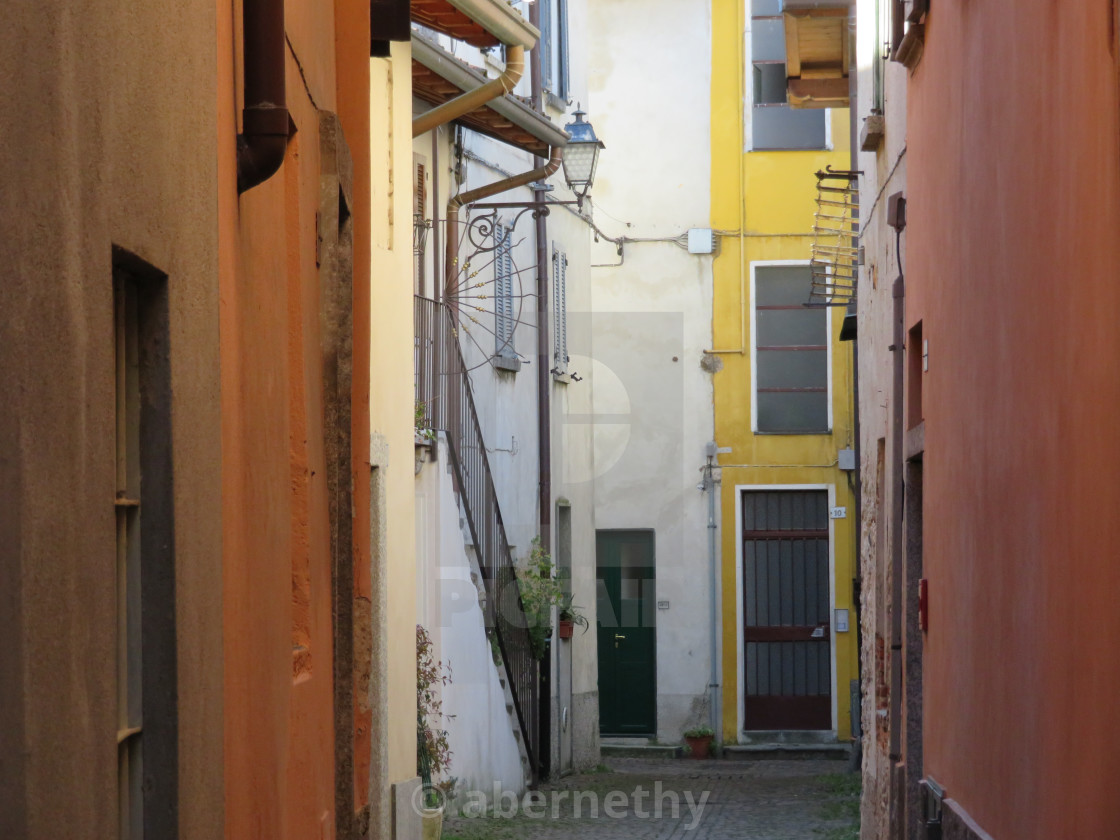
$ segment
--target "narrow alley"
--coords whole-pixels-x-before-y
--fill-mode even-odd
[[[1120,656],[1120,0],[0,0],[0,837],[14,840],[1117,840]]]

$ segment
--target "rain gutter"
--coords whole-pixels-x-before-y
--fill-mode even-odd
[[[413,119],[413,138],[445,124],[513,91],[523,74],[525,66],[525,50],[530,49],[536,44],[540,34],[517,10],[500,0],[447,0],[455,7],[487,30],[506,46],[505,68],[499,76],[480,85],[458,85],[465,93]],[[415,48],[417,39],[414,35],[413,42]]]
[[[411,41],[413,59],[463,91],[468,91],[485,85],[490,81],[484,75],[421,35],[413,33]],[[483,103],[494,112],[538,139],[545,145],[552,147],[566,145],[568,134],[551,121],[512,96],[502,96]],[[426,115],[419,116],[417,120],[423,119]]]

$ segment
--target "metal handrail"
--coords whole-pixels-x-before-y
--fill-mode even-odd
[[[452,470],[487,592],[483,608],[487,629],[496,636],[533,777],[537,781],[540,747],[538,662],[533,656],[526,619],[521,605],[515,566],[507,538],[466,366],[451,316],[440,302],[420,296],[415,297],[415,345],[414,349],[416,401],[424,406],[424,419],[431,430],[443,432],[447,440]]]

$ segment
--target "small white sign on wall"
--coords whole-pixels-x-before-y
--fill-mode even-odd
[[[841,506],[839,507],[831,507],[829,514],[831,519],[844,519],[847,515],[846,507]]]

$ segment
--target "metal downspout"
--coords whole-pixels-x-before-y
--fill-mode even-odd
[[[446,210],[446,228],[447,234],[445,272],[445,299],[455,296],[455,280],[458,270],[458,216],[461,207],[494,195],[547,178],[559,169],[562,159],[562,147],[552,147],[549,161],[543,166],[457,195],[449,199]]]
[[[512,92],[523,75],[525,62],[523,46],[518,45],[507,45],[507,55],[504,71],[496,78],[414,118],[412,125],[412,136],[415,137],[477,109],[486,103]]]
[[[286,50],[284,0],[243,0],[244,102],[241,133],[237,138],[237,186],[240,194],[265,181],[278,171],[283,162],[290,130],[290,121],[286,105],[285,54]]]
[[[534,229],[537,263],[536,279],[537,293],[537,360],[538,434],[538,486],[539,532],[544,549],[551,554],[551,511],[552,507],[551,462],[551,391],[549,355],[548,286],[548,241],[546,212],[535,212],[534,217]],[[538,750],[538,774],[545,777],[551,774],[551,672],[543,682],[550,688],[541,691],[540,719],[542,724],[541,738],[542,748]],[[540,49],[534,49],[532,53],[531,76],[531,102],[534,110],[542,110],[543,74]],[[530,7],[530,23],[539,30],[541,25],[541,10],[539,2]],[[534,191],[534,200],[543,200],[546,195],[542,192]],[[536,167],[544,166],[544,161],[539,157],[534,157]],[[552,656],[544,667],[551,669]]]
[[[704,483],[708,498],[708,521],[707,526],[710,581],[710,661],[709,701],[710,723],[717,746],[722,744],[720,673],[718,657],[718,633],[720,625],[718,607],[718,570],[716,500],[717,483],[714,474],[714,455],[709,455],[705,470]]]

